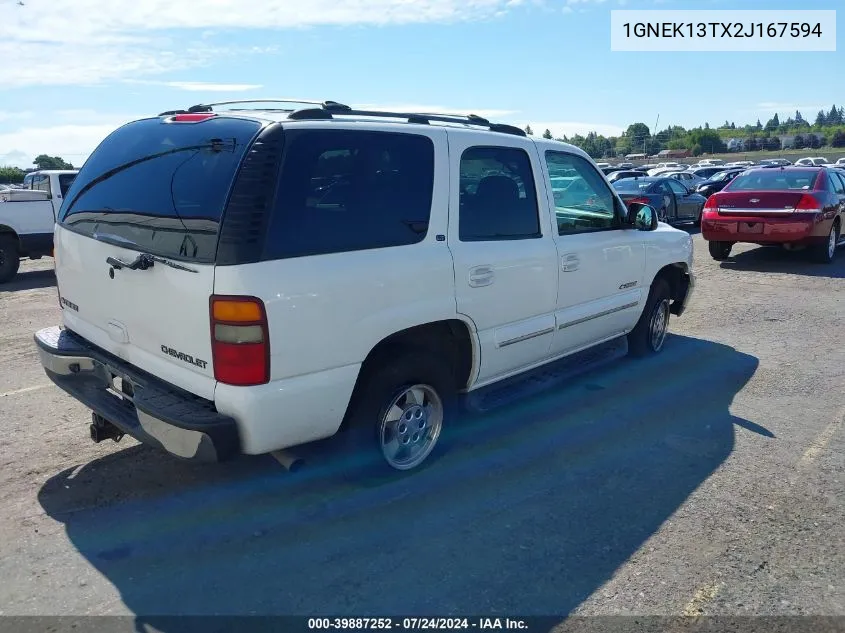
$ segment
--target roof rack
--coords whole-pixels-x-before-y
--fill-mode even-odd
[[[374,110],[356,110],[347,105],[334,101],[320,101],[285,98],[283,99],[254,99],[236,100],[194,105],[186,110],[176,110],[163,113],[159,116],[213,111],[213,106],[258,103],[296,104],[310,106],[305,108],[264,108],[256,110],[283,112],[289,112],[287,119],[294,120],[331,120],[338,116],[351,116],[405,119],[408,123],[423,124],[437,122],[484,127],[492,131],[526,137],[525,131],[516,126],[491,122],[485,118],[472,114],[464,115],[431,113],[397,112]],[[235,108],[236,111],[249,110],[246,108]]]

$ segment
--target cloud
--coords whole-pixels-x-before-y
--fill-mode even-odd
[[[204,66],[221,57],[256,54],[262,51],[253,47],[215,46],[212,42],[217,30],[277,30],[316,26],[383,25],[460,22],[492,18],[517,9],[526,4],[539,4],[546,0],[354,0],[311,0],[305,3],[286,0],[254,0],[246,10],[242,0],[218,0],[202,3],[166,0],[74,0],[68,3],[49,0],[27,0],[24,5],[9,1],[0,4],[0,57],[19,61],[4,68],[3,81],[5,88],[38,85],[90,85],[123,78],[139,78]],[[567,0],[566,5],[604,0]]]
[[[0,154],[0,166],[17,166],[23,168],[31,167],[34,157],[43,153],[60,156],[77,166],[81,165],[100,142],[110,133],[122,124],[141,117],[134,115],[116,115],[102,116],[87,110],[69,111],[65,110],[54,113],[43,120],[57,121],[55,125],[29,125],[7,132],[0,132],[0,146],[4,153]]]

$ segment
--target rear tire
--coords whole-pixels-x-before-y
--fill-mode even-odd
[[[344,471],[347,478],[357,479],[369,477],[395,477],[400,473],[417,470],[442,448],[444,432],[454,420],[456,395],[455,380],[449,361],[437,355],[417,350],[397,351],[397,356],[381,355],[373,367],[366,369],[356,389],[348,417],[348,428],[342,432]]]
[[[658,277],[652,284],[645,307],[635,327],[627,336],[629,351],[632,356],[641,357],[656,354],[662,350],[668,330],[670,311],[671,294],[669,285],[665,279]]]
[[[14,278],[18,271],[20,263],[20,258],[17,239],[14,235],[0,235],[0,283],[4,283],[9,281]]]
[[[732,249],[733,243],[720,241],[710,241],[708,244],[708,249],[712,258],[717,261],[724,261],[728,258]]]
[[[835,257],[837,244],[841,233],[838,221],[834,221],[829,232],[827,239],[824,244],[814,245],[811,251],[812,258],[817,262],[827,264],[832,263]]]

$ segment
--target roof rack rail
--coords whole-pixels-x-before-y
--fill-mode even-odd
[[[437,122],[485,127],[492,131],[526,137],[527,133],[522,128],[508,124],[494,123],[483,117],[473,114],[462,115],[456,114],[405,112],[395,112],[376,110],[359,110],[338,102],[329,100],[322,101],[287,98],[277,99],[246,99],[225,101],[194,105],[186,110],[176,110],[166,112],[159,116],[188,113],[211,112],[214,106],[246,104],[297,104],[309,107],[299,109],[293,108],[254,108],[253,110],[288,112],[288,120],[332,120],[336,115],[404,119],[409,123],[426,124]],[[230,110],[241,111],[250,110],[249,108],[233,108]]]
[[[374,117],[405,119],[408,123],[427,124],[434,122],[439,122],[486,127],[492,131],[526,137],[526,132],[519,127],[506,124],[493,123],[485,118],[472,114],[465,115],[404,112],[395,112],[375,110],[358,110],[337,102],[324,102],[320,107],[297,110],[288,115],[288,119],[295,120],[331,120],[335,115],[348,116]]]

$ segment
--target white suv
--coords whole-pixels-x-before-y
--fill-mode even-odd
[[[87,160],[64,200],[55,232],[56,273],[63,324],[36,332],[35,340],[48,377],[94,411],[90,430],[95,441],[131,436],[185,458],[223,459],[239,453],[262,454],[329,437],[343,430],[367,444],[372,463],[405,471],[423,463],[452,422],[456,398],[554,361],[609,344],[646,355],[662,350],[670,314],[681,315],[693,290],[691,237],[657,221],[653,208],[640,204],[627,208],[586,153],[568,144],[526,136],[520,129],[474,117],[357,111],[332,101],[274,110],[213,109],[226,103],[197,106],[129,123],[109,135]]]

